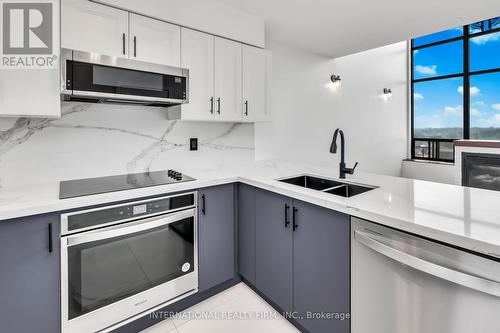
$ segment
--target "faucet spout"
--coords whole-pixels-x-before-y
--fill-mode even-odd
[[[335,130],[334,134],[330,148],[330,153],[334,153],[333,154],[337,153],[338,148],[337,143],[337,139],[340,133],[341,156],[340,167],[340,178],[343,179],[346,177],[346,174],[353,174],[356,167],[358,163],[353,167],[355,168],[348,168],[346,167],[345,158],[345,139],[344,134],[342,130],[338,128],[338,129]]]
[[[340,129],[336,129],[334,133],[333,139],[332,142],[330,149],[330,152],[334,154],[337,153],[338,146],[337,145],[337,139],[339,134],[340,134],[341,148],[341,158],[342,162],[344,162],[345,150],[345,140],[343,131]]]

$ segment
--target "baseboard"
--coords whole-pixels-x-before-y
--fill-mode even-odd
[[[291,317],[286,315],[286,311],[284,310],[264,294],[255,286],[249,281],[247,280],[243,277],[241,277],[242,281],[250,288],[262,298],[278,312],[283,315],[284,318],[297,328],[300,332],[305,333],[311,333],[306,329],[299,323]]]
[[[163,317],[160,313],[176,313],[181,312],[239,283],[243,281],[246,285],[262,298],[278,312],[283,314],[284,318],[297,328],[301,333],[311,333],[307,330],[295,320],[289,316],[285,316],[286,312],[264,294],[255,286],[249,281],[242,277],[237,276],[232,279],[203,292],[195,294],[179,301],[159,310],[152,314],[139,319],[112,332],[113,333],[137,333],[159,323],[167,318]]]
[[[203,292],[192,295],[167,306],[153,313],[115,330],[111,333],[137,333],[159,323],[167,318],[162,313],[176,313],[181,312],[225,290],[241,282],[242,281],[240,276],[235,276],[234,278]]]

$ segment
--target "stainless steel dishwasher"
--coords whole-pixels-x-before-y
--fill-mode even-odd
[[[420,238],[361,220],[353,218],[352,223],[351,238],[352,258],[351,263],[352,333],[469,333],[473,332],[500,333],[500,262]]]

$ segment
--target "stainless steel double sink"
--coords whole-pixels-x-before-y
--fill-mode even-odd
[[[302,175],[289,178],[279,179],[279,181],[290,184],[335,195],[348,198],[370,191],[378,187],[373,186],[357,184],[345,182],[324,178],[308,175]]]

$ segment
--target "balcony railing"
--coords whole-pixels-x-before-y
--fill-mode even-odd
[[[454,141],[457,139],[448,139],[426,138],[414,138],[412,144],[412,158],[415,159],[448,162],[454,162],[454,154],[455,150],[454,145]]]

